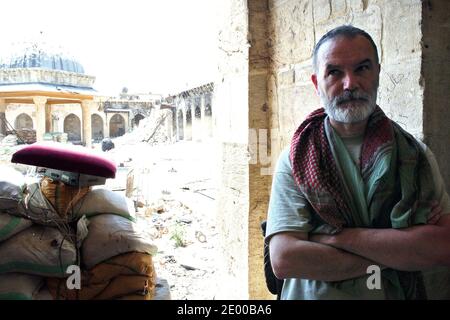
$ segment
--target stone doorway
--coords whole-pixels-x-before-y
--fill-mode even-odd
[[[81,142],[81,122],[79,118],[79,117],[72,113],[65,117],[64,122],[64,132],[67,133],[68,137],[68,141],[75,142]]]
[[[16,130],[29,129],[33,129],[33,121],[31,117],[27,114],[25,113],[21,113],[23,114],[18,115],[15,121],[15,123],[14,127]]]
[[[91,117],[92,139],[93,138],[96,142],[100,141],[104,138],[103,127],[103,120],[99,115],[95,114],[94,113]]]
[[[125,120],[121,115],[117,114],[116,114],[111,118],[110,123],[110,137],[112,138],[121,136],[125,134]]]

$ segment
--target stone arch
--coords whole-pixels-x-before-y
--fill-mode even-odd
[[[81,122],[78,116],[72,113],[68,115],[67,115],[64,120],[64,132],[68,134],[67,135],[68,141],[81,141]]]
[[[133,119],[133,124],[137,127],[139,126],[139,122],[143,119],[146,118],[141,114],[136,114],[134,118]]]
[[[205,118],[206,134],[208,137],[212,137],[213,133],[213,127],[212,112],[212,108],[210,103],[208,103],[205,105],[204,116]]]
[[[110,126],[109,124],[110,132],[110,137],[112,138],[121,136],[125,134],[125,120],[123,116],[119,114],[115,114],[110,120]]]
[[[27,114],[25,113],[21,113],[16,117],[14,127],[16,130],[29,129],[33,129],[33,121],[31,117]]]
[[[184,128],[183,117],[183,113],[181,109],[179,111],[178,109],[178,114],[177,118],[178,124],[178,139],[183,140],[184,138]]]
[[[92,114],[91,117],[91,123],[92,137],[95,141],[99,141],[103,139],[104,138],[103,125],[103,121],[102,117],[97,114]]]

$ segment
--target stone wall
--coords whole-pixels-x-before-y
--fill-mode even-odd
[[[220,15],[217,17],[219,37],[218,50],[219,72],[215,84],[214,107],[217,112],[213,112],[217,145],[217,150],[212,150],[219,155],[218,170],[219,174],[218,197],[217,205],[218,207],[217,226],[220,237],[219,260],[218,291],[217,299],[249,299],[248,274],[249,270],[248,259],[249,246],[248,235],[249,199],[249,154],[248,147],[249,109],[248,94],[249,90],[248,41],[248,12],[245,0],[222,0],[218,2]]]
[[[378,103],[387,114],[418,138],[423,138],[423,101],[424,91],[421,81],[421,40],[422,4],[420,0],[391,1],[387,0],[315,0],[270,0],[270,39],[272,47],[272,75],[273,79],[270,83],[272,119],[272,128],[279,130],[279,137],[272,150],[272,154],[275,160],[281,149],[289,145],[293,133],[305,116],[319,106],[319,100],[310,79],[312,72],[311,62],[314,45],[325,32],[341,24],[351,24],[367,31],[372,37],[378,48],[381,65],[380,86]]]
[[[267,160],[270,149],[270,113],[267,100],[268,76],[270,64],[270,53],[267,38],[269,13],[267,0],[248,0],[249,38],[250,45],[249,56],[249,144],[251,152],[251,157],[249,165],[249,215],[248,220],[249,262],[249,295],[251,299],[262,299],[273,298],[268,291],[264,280],[263,239],[260,224],[266,218],[268,207],[268,201],[271,183],[271,172],[266,168],[271,162]]]
[[[432,1],[423,1],[423,6],[422,29],[423,34],[422,49],[422,83],[424,87],[424,100],[423,104],[424,112],[424,130],[425,141],[435,153],[441,172],[447,187],[447,190],[450,194],[450,166],[449,162],[450,156],[450,47],[450,1],[442,0],[436,0]]]

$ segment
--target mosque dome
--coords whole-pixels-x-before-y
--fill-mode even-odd
[[[4,57],[0,57],[0,69],[31,68],[38,68],[63,71],[72,72],[80,74],[85,74],[84,69],[80,62],[79,62],[60,46],[51,45],[47,42],[41,41],[26,41],[12,44],[9,51]]]

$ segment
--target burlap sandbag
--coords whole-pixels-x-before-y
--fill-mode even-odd
[[[5,241],[0,244],[0,274],[5,273],[17,272],[50,277],[68,277],[66,271],[68,266],[76,263],[76,253],[75,246],[58,230],[54,228],[37,225],[33,225]]]
[[[74,214],[78,217],[85,215],[89,217],[100,214],[107,213],[126,217],[131,220],[134,220],[134,206],[132,201],[121,194],[106,189],[98,188],[99,189],[94,189],[87,193],[84,197],[80,199],[74,207]]]
[[[80,290],[68,290],[66,284],[66,279],[57,279],[55,278],[47,279],[47,285],[52,295],[55,299],[73,300],[112,299],[129,295],[137,295],[139,299],[151,299],[154,295],[156,283],[156,275],[151,255],[133,252],[114,257],[104,262],[99,264],[90,270],[82,271]]]
[[[3,212],[14,213],[18,210],[18,206],[21,201],[23,201],[23,192],[26,185],[25,181],[25,177],[18,171],[13,168],[6,166],[0,166],[0,208]]]
[[[16,273],[9,273],[7,274],[0,274],[0,300],[32,300],[34,295],[38,292],[41,287],[43,283],[43,278],[38,276]]]
[[[24,208],[19,214],[19,215],[31,220],[35,223],[44,225],[49,226],[57,226],[68,222],[68,219],[65,217],[61,217],[51,203],[42,192],[41,187],[39,182],[31,184],[27,186],[25,193]]]
[[[74,211],[73,206],[90,191],[90,187],[78,187],[67,185],[60,181],[55,181],[48,177],[44,177],[41,181],[41,190],[43,194],[46,198],[52,205],[60,217],[66,217],[70,222],[76,216]]]
[[[19,232],[29,227],[33,224],[31,220],[16,216],[15,216],[0,212],[0,242],[4,241],[13,236]]]
[[[102,214],[89,218],[88,234],[82,245],[81,250],[82,263],[86,269],[90,269],[99,263],[115,256],[129,252],[139,252],[154,255],[157,251],[157,247],[150,242],[140,231],[135,223],[121,216],[110,214]]]

